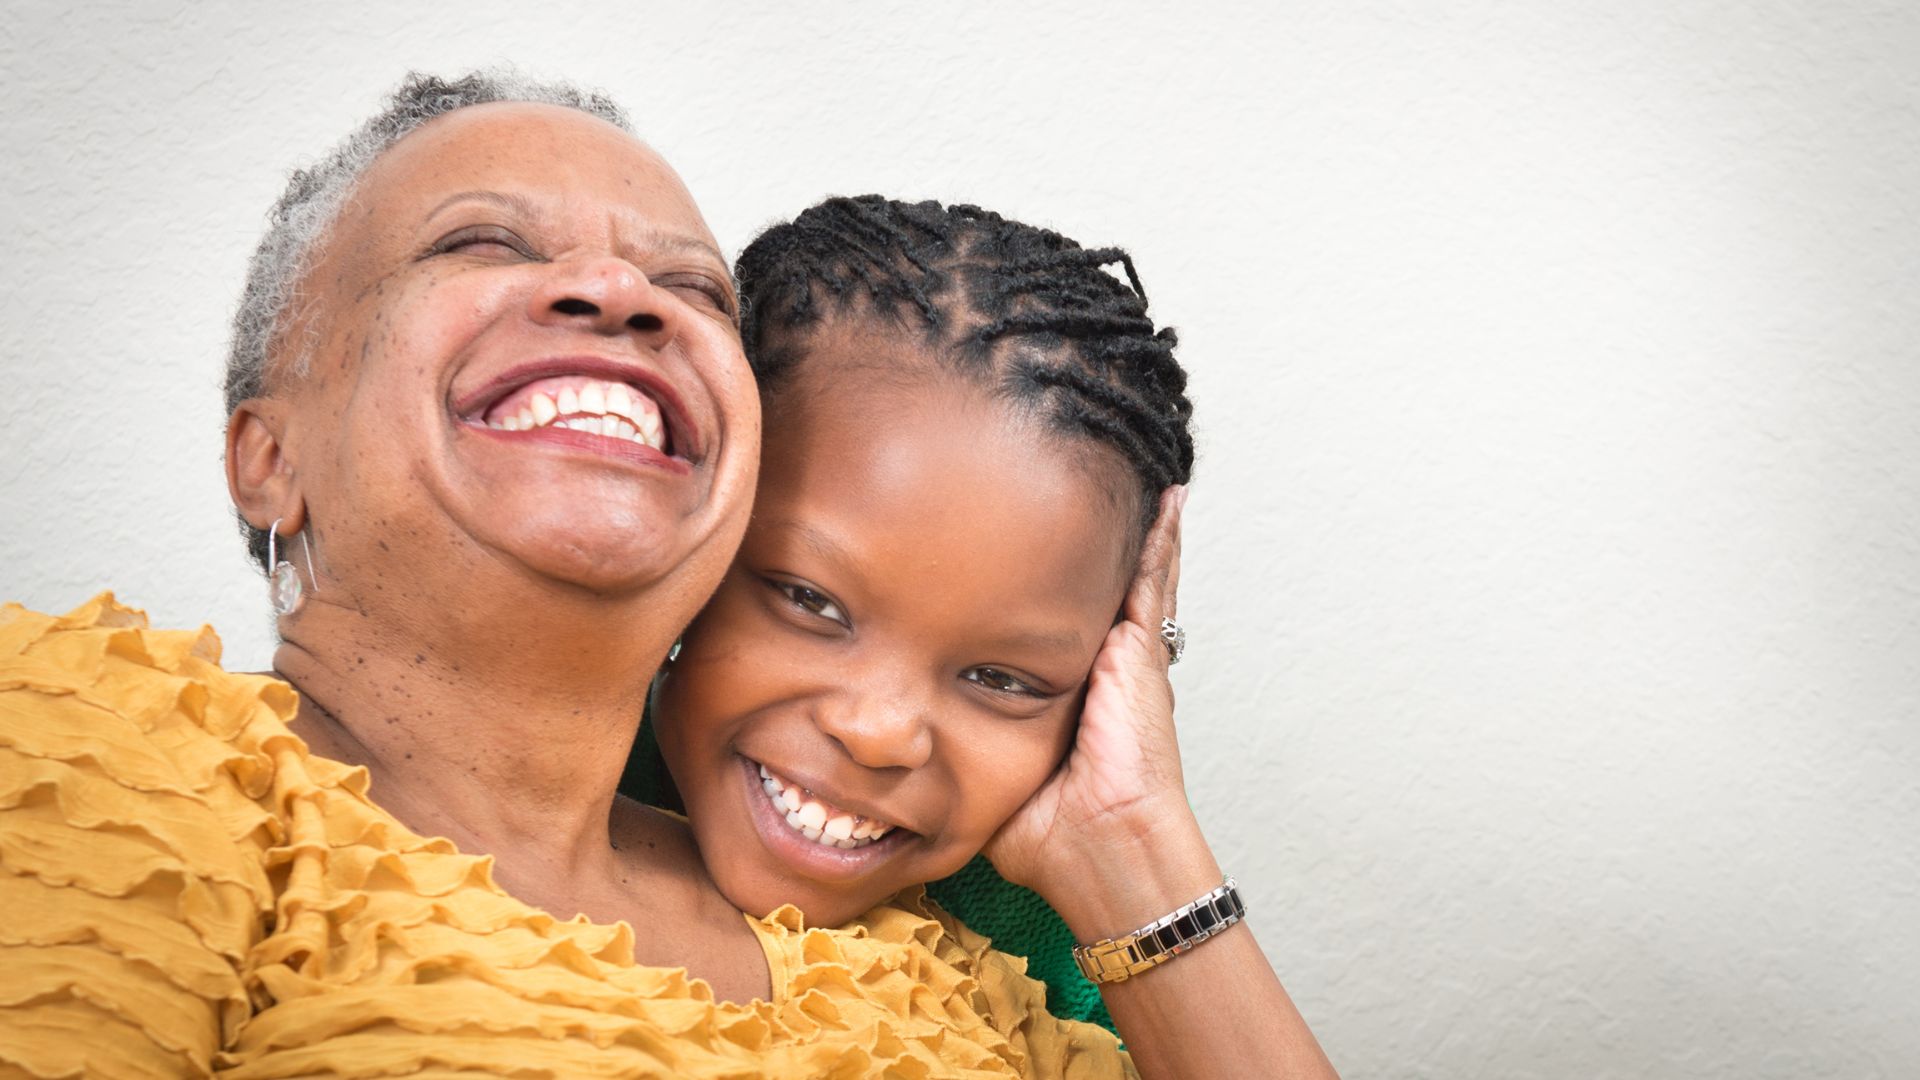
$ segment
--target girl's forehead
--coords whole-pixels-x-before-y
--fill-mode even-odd
[[[1070,578],[1099,597],[1125,585],[1134,509],[1127,499],[1125,464],[1098,446],[1062,437],[1032,413],[966,376],[919,367],[919,377],[871,378],[854,369],[807,377],[769,403],[756,522],[781,520],[835,535],[840,546],[861,558],[909,556],[897,566],[922,561],[930,573],[963,560],[943,550],[948,539],[960,540],[973,570],[998,562],[1008,577]]]

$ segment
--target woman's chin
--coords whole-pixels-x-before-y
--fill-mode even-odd
[[[520,565],[534,578],[607,596],[642,591],[688,571],[699,571],[704,563],[711,579],[697,595],[706,596],[725,569],[725,559],[701,556],[705,535],[695,535],[695,523],[681,519],[670,522],[627,516],[585,514],[573,517],[547,511],[512,520],[485,522],[473,532],[481,545]]]

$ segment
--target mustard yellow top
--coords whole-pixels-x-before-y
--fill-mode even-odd
[[[313,755],[287,725],[297,712],[295,691],[275,679],[223,672],[214,633],[148,630],[145,617],[104,594],[62,618],[0,606],[0,1075],[75,1076],[369,1077],[488,1073],[528,1077],[1102,1077],[1132,1075],[1132,1067],[1106,1030],[1048,1016],[1042,983],[919,896],[902,896],[839,930],[808,929],[790,906],[753,923],[770,963],[774,1001],[730,1006],[684,971],[635,965],[630,927],[556,918],[511,898],[491,881],[489,857],[462,855],[448,840],[417,836],[368,798],[366,771]]]

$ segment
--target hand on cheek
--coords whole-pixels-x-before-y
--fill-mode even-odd
[[[1037,890],[1073,921],[1063,902],[1094,880],[1129,870],[1148,837],[1158,846],[1183,844],[1199,834],[1186,799],[1173,720],[1173,693],[1168,677],[1168,652],[1158,633],[1161,619],[1173,615],[1184,488],[1172,488],[1162,496],[1160,512],[1143,548],[1139,570],[1126,598],[1122,619],[1110,629],[1092,668],[1086,699],[1073,745],[1064,763],[996,834],[986,851],[1003,877]]]

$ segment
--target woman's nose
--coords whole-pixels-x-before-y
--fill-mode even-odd
[[[925,708],[902,696],[842,695],[817,707],[815,718],[820,729],[841,744],[853,760],[869,768],[919,768],[930,760],[933,747],[933,734]]]
[[[677,320],[669,296],[654,287],[637,266],[611,255],[557,262],[531,298],[529,315],[537,324],[559,326],[572,325],[607,335],[631,334],[649,348],[662,348],[674,338]]]

